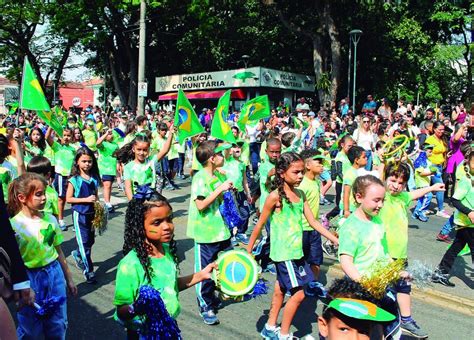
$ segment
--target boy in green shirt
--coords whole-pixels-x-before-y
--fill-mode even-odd
[[[410,173],[408,165],[404,163],[398,164],[391,164],[385,169],[386,189],[384,204],[380,211],[379,215],[385,229],[387,241],[387,247],[390,257],[394,259],[402,259],[407,260],[408,232],[408,217],[407,210],[413,201],[433,191],[444,191],[444,184],[438,183],[428,187],[422,188],[409,192],[404,191],[408,181]],[[404,332],[419,338],[425,338],[429,335],[420,329],[411,316],[411,296],[410,298],[411,286],[402,280],[394,287],[397,293],[397,301],[399,306],[401,318],[401,327]]]
[[[248,238],[246,234],[248,227],[249,203],[251,200],[250,192],[246,175],[246,165],[240,160],[243,141],[239,140],[236,144],[233,144],[230,150],[230,157],[225,160],[225,163],[222,169],[225,173],[226,177],[233,183],[234,187],[237,191],[236,196],[238,206],[240,210],[244,209],[247,213],[247,218],[243,223],[236,228],[236,234],[232,238],[233,245],[237,245],[233,242],[239,242],[245,245],[248,245]]]
[[[112,185],[115,180],[117,173],[117,159],[114,155],[115,151],[119,148],[118,144],[114,140],[113,130],[107,130],[97,141],[97,148],[99,156],[98,159],[98,165],[102,181],[103,187],[103,193],[105,205],[109,213],[113,213],[115,211],[110,201],[112,188]]]
[[[298,187],[304,194],[314,216],[317,219],[319,215],[320,195],[320,182],[319,177],[324,170],[325,163],[327,166],[328,163],[324,156],[317,150],[313,149],[309,149],[301,152],[300,156],[304,160],[305,168],[305,173],[302,181]],[[306,218],[302,216],[303,236],[303,251],[305,260],[309,264],[314,275],[314,281],[310,282],[305,292],[307,296],[314,296],[316,291],[319,290],[318,297],[325,297],[325,291],[323,285],[318,282],[319,276],[320,266],[323,260],[323,253],[320,233],[313,229],[309,224]]]
[[[367,163],[367,158],[365,150],[359,146],[353,146],[348,152],[347,156],[352,166],[345,171],[343,175],[343,183],[342,198],[340,206],[343,213],[343,217],[345,218],[349,217],[350,213],[355,210],[355,204],[354,199],[352,193],[352,187],[355,180],[358,176],[357,170],[365,167]]]
[[[230,232],[221,215],[219,209],[221,193],[234,187],[230,179],[222,183],[214,174],[217,168],[223,166],[224,158],[221,148],[217,147],[215,141],[204,141],[196,148],[196,158],[202,164],[203,169],[196,173],[193,178],[191,188],[191,195],[188,218],[187,236],[195,240],[195,272],[198,272],[217,259],[217,254],[221,251],[231,249]],[[205,324],[214,325],[220,323],[215,313],[220,303],[214,293],[216,287],[213,281],[209,279],[199,283],[196,287],[197,298],[200,311]]]

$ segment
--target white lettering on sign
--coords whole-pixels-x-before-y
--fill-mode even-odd
[[[75,106],[79,106],[81,103],[81,99],[78,97],[74,97],[72,100],[72,105]]]

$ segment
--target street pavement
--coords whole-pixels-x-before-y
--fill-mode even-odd
[[[85,283],[79,270],[75,268],[70,252],[75,248],[76,244],[72,228],[65,232],[65,241],[62,249],[66,255],[79,291],[78,297],[68,299],[68,339],[125,339],[125,334],[122,328],[113,318],[114,311],[113,300],[117,265],[122,256],[123,235],[126,205],[126,200],[123,194],[114,189],[113,201],[118,209],[110,218],[108,229],[103,236],[97,236],[92,255],[96,268],[98,284],[92,285]],[[224,308],[217,313],[221,323],[216,326],[208,326],[203,323],[198,313],[194,287],[180,293],[182,311],[177,321],[185,339],[258,339],[260,331],[267,319],[273,287],[269,293],[254,300],[236,303],[226,302]],[[418,298],[413,300],[413,316],[417,321],[430,335],[430,339],[474,339],[472,324],[474,310],[459,312],[453,306],[455,301],[474,302],[474,282],[470,275],[470,257],[466,256],[456,260],[453,280],[456,284],[456,288],[447,288],[439,285],[431,286],[430,290],[448,293],[454,299],[431,304],[429,299]],[[182,189],[174,191],[164,191],[164,195],[169,199],[174,210],[175,238],[177,240],[181,275],[192,274],[194,256],[193,241],[185,237],[189,199],[190,182],[185,180],[178,183]],[[437,265],[448,245],[435,240],[436,234],[445,220],[431,215],[429,223],[416,222],[410,219],[409,240],[409,251],[410,259],[419,259],[433,265]],[[307,297],[294,319],[292,330],[296,336],[301,337],[308,335],[318,338],[317,315],[321,310],[321,303]],[[330,282],[341,273],[334,264],[335,260],[325,259],[321,279],[323,283]],[[272,287],[276,277],[266,273],[264,277],[269,280]],[[327,211],[330,207],[322,207],[322,211]],[[66,220],[71,224],[71,219],[69,214]]]

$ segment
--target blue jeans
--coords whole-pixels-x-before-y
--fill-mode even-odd
[[[370,171],[372,170],[372,151],[370,150],[365,150],[366,155],[367,159],[367,163],[365,167],[365,170]]]
[[[253,176],[257,173],[258,169],[258,164],[260,160],[260,155],[261,143],[254,142],[249,144],[250,158]]]
[[[423,212],[427,210],[431,202],[433,196],[434,195],[430,192],[425,195],[419,198],[417,204],[415,208],[414,213],[418,213]]]
[[[431,180],[431,184],[442,183],[443,183],[442,175],[443,171],[443,166],[441,165],[436,165],[432,164],[437,168],[437,172],[432,176]],[[442,211],[444,206],[444,192],[440,191],[435,193],[437,202],[438,210],[438,211]]]
[[[45,318],[40,318],[36,315],[33,307],[26,306],[19,310],[17,314],[18,323],[17,334],[19,339],[30,339],[32,340],[41,338],[50,339],[65,339],[67,324],[67,303],[63,302],[52,314]],[[40,305],[46,300],[53,296],[60,297],[66,297],[66,287],[65,278],[59,262],[56,260],[46,266],[36,269],[28,269],[27,272],[30,282],[31,288],[36,292],[36,302]]]

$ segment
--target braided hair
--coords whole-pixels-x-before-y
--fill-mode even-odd
[[[125,145],[119,149],[115,151],[113,156],[116,157],[119,162],[123,164],[126,164],[131,161],[135,159],[135,155],[133,149],[133,148],[137,142],[143,142],[150,143],[151,139],[150,138],[147,134],[141,134],[141,133],[136,135],[134,139],[129,143]]]
[[[128,204],[125,217],[125,226],[123,252],[124,256],[128,254],[132,250],[134,249],[145,272],[146,279],[150,282],[152,277],[154,274],[149,255],[152,250],[151,245],[146,242],[147,241],[144,225],[145,216],[152,207],[160,207],[166,205],[172,210],[171,206],[167,199],[159,193],[154,191],[149,198],[141,199],[133,198]],[[173,237],[169,243],[170,252],[179,272],[176,242]]]
[[[290,205],[292,204],[284,190],[284,180],[281,175],[289,169],[292,163],[300,161],[304,161],[299,154],[292,152],[286,152],[281,155],[277,162],[275,167],[276,173],[274,177],[273,183],[272,190],[277,190],[280,198],[280,204],[283,204],[282,198]]]

